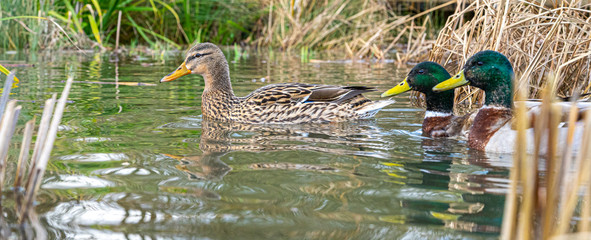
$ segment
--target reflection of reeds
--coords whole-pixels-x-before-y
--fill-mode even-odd
[[[30,146],[33,135],[34,119],[27,122],[25,126],[22,143],[18,160],[14,183],[17,199],[16,209],[19,215],[19,219],[21,223],[28,217],[31,219],[36,219],[36,215],[31,209],[45,171],[57,133],[58,128],[64,111],[66,102],[73,80],[69,78],[60,97],[54,110],[54,106],[56,103],[56,94],[50,99],[46,101],[33,152],[30,160],[28,161]],[[4,184],[6,169],[8,152],[13,134],[14,134],[21,107],[17,105],[16,100],[8,100],[8,98],[3,98],[0,102],[0,109],[4,109],[0,126],[0,192]],[[14,79],[14,72],[7,76],[6,85],[11,86]],[[6,97],[10,91],[10,87],[5,87],[3,93]],[[45,233],[37,233],[37,238],[42,239]],[[32,221],[32,225],[37,229],[38,223]],[[25,174],[27,167],[25,163],[29,162],[28,173]],[[26,176],[27,182],[23,184]],[[24,185],[24,191],[20,191]]]
[[[578,109],[573,105],[568,124],[569,132],[567,146],[557,146],[559,133],[558,126],[560,122],[562,112],[560,106],[553,101],[555,94],[555,80],[550,80],[548,86],[542,91],[543,99],[542,110],[535,116],[534,131],[534,141],[536,152],[532,155],[527,155],[526,130],[530,121],[523,100],[516,103],[515,120],[519,138],[510,175],[511,184],[506,199],[501,239],[545,239],[566,234],[570,232],[584,232],[589,230],[591,207],[588,200],[591,196],[591,152],[587,149],[591,142],[591,116],[589,112],[584,114],[584,131],[581,146],[577,156],[573,157],[571,151],[573,142],[572,138],[576,123]],[[571,223],[575,214],[580,215],[578,226],[575,231]],[[543,158],[547,164],[544,170],[538,171],[538,164]],[[526,99],[522,89],[517,95],[518,99]],[[578,211],[574,211],[581,199],[583,207]],[[542,157],[541,152],[547,153]],[[544,143],[541,139],[548,139]],[[580,193],[584,194],[580,200]]]
[[[456,72],[471,55],[482,50],[489,49],[499,51],[506,55],[512,63],[516,73],[520,73],[516,85],[516,89],[528,89],[524,94],[529,97],[539,97],[540,90],[546,82],[545,76],[549,74],[555,74],[558,81],[557,88],[558,95],[569,96],[581,91],[588,92],[591,85],[589,84],[591,59],[591,20],[588,6],[584,0],[566,1],[559,1],[559,7],[553,2],[535,1],[513,1],[487,0],[465,1],[458,1],[458,7],[441,31],[430,56],[430,60],[442,63],[449,70]],[[456,90],[457,102],[466,101],[470,103],[478,102],[482,97],[482,92],[469,86]]]

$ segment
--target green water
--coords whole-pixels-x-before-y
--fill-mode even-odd
[[[396,97],[397,103],[387,107],[371,120],[337,124],[272,126],[230,124],[203,120],[200,111],[202,80],[200,76],[186,76],[176,81],[150,86],[132,86],[96,83],[134,82],[153,83],[176,68],[183,58],[176,53],[124,58],[115,63],[109,55],[70,53],[36,54],[0,54],[2,64],[35,64],[35,66],[14,66],[21,81],[11,97],[19,100],[24,109],[19,124],[41,114],[41,103],[53,93],[62,91],[67,70],[72,69],[76,82],[73,87],[48,169],[37,202],[36,210],[43,228],[51,239],[166,239],[170,238],[219,239],[471,239],[498,238],[511,155],[490,156],[468,150],[463,140],[434,140],[421,137],[419,131],[424,111],[410,103],[408,95]],[[398,68],[395,63],[303,62],[296,56],[252,53],[239,59],[229,51],[232,84],[237,95],[241,96],[270,83],[291,82],[375,86],[382,92],[400,81],[408,69]],[[10,198],[5,197],[4,210],[13,236],[28,235],[17,227],[11,214]],[[380,92],[372,92],[367,97],[378,100]],[[11,154],[9,172],[13,172],[15,160]],[[20,124],[16,135],[23,134]]]

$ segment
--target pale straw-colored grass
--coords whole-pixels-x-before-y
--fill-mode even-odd
[[[471,1],[459,0],[457,10],[448,20],[439,35],[428,59],[440,63],[450,71],[457,72],[468,58],[477,52],[488,49],[498,51],[506,55],[513,65],[516,76],[516,88],[528,90],[525,93],[527,98],[540,98],[540,88],[545,84],[548,75],[552,73],[557,81],[557,96],[571,96],[577,93],[586,93],[590,91],[591,72],[590,74],[591,57],[591,8],[588,0],[561,1],[555,2],[523,1],[481,0]],[[456,90],[456,102],[476,103],[482,100],[482,92],[469,86]]]
[[[567,137],[567,145],[557,145],[560,136],[558,127],[563,114],[561,105],[556,104],[556,82],[551,76],[546,88],[541,91],[542,99],[542,108],[536,116],[533,126],[529,126],[530,121],[524,101],[518,101],[516,105],[514,122],[518,135],[518,142],[514,156],[514,162],[510,174],[510,186],[507,194],[501,234],[501,239],[578,239],[586,239],[590,238],[591,210],[591,149],[591,111],[587,110],[583,115],[583,120],[577,124],[578,116],[582,111],[573,104],[570,111],[567,125],[570,132]],[[575,156],[572,151],[574,127],[579,128],[583,126],[583,136],[579,151]],[[526,149],[527,144],[526,128],[534,127],[534,154],[528,155]],[[525,100],[524,89],[517,89],[517,100]],[[545,168],[538,169],[540,162],[545,162]],[[548,141],[540,141],[543,137]]]
[[[343,1],[329,0],[324,1],[308,0],[297,1],[285,0],[272,0],[268,2],[270,9],[267,24],[262,25],[261,36],[255,40],[257,46],[278,46],[283,50],[306,48],[317,49],[340,50],[344,51],[348,58],[356,59],[366,57],[374,57],[378,59],[384,59],[393,49],[397,50],[395,54],[399,62],[405,62],[410,59],[425,58],[431,42],[427,40],[427,25],[430,21],[428,16],[421,20],[421,25],[416,25],[416,20],[432,12],[451,5],[456,1],[448,1],[413,16],[396,14],[388,1],[368,0],[347,0]]]

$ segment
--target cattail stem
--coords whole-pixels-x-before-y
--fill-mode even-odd
[[[17,168],[16,173],[14,185],[15,189],[20,189],[26,169],[25,163],[29,156],[29,152],[33,134],[35,119],[26,122],[21,148],[17,164]]]
[[[18,113],[20,112],[20,106],[16,107],[16,100],[11,100],[7,105],[1,121],[0,138],[0,192],[2,191],[4,183],[4,177],[6,166],[6,160],[8,152],[10,141],[12,137],[14,125],[13,125],[15,113],[18,117]]]
[[[66,103],[73,80],[73,78],[69,77],[56,106],[47,134],[47,136],[44,142],[36,164],[30,177],[30,183],[27,189],[27,194],[25,198],[23,210],[20,217],[21,221],[27,213],[27,210],[31,208],[36,195],[40,187],[41,181],[45,172],[46,167],[50,157],[54,142],[56,138],[58,128],[62,118]]]
[[[567,231],[570,226],[572,215],[577,203],[580,187],[583,183],[587,183],[589,180],[589,176],[591,173],[591,159],[589,159],[589,152],[588,147],[591,142],[591,117],[588,111],[585,115],[585,127],[580,151],[577,157],[577,174],[573,185],[571,189],[567,194],[566,201],[561,209],[558,220],[558,225],[553,235],[561,235],[567,232]]]
[[[14,81],[15,75],[14,71],[11,71],[9,75],[7,77],[4,86],[2,95],[0,98],[0,118],[2,117],[5,111],[6,106],[8,102],[9,97],[12,87],[12,85]]]
[[[37,164],[39,156],[46,138],[49,125],[55,104],[57,96],[57,94],[53,94],[51,99],[46,100],[44,107],[44,112],[43,110],[41,121],[38,129],[36,142],[35,143],[34,150],[30,162],[28,178],[26,185],[26,189],[30,189],[32,182],[31,177],[32,179],[32,174]]]
[[[118,51],[120,35],[120,31],[121,21],[122,11],[120,10],[118,14],[117,24],[116,39],[116,43],[114,52],[117,53]]]

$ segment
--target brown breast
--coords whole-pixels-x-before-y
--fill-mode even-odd
[[[446,116],[436,116],[426,117],[423,122],[422,129],[422,135],[428,137],[450,137],[447,131],[446,132],[447,128],[451,122],[451,121],[454,116],[453,115],[450,115]]]
[[[484,107],[479,110],[474,120],[474,123],[471,128],[468,139],[469,147],[479,150],[484,151],[486,146],[491,138],[497,131],[511,120],[512,116],[512,110],[506,108],[488,107]]]

